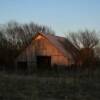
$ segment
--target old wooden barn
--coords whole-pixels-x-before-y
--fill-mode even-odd
[[[16,58],[15,62],[16,66],[25,67],[34,67],[36,66],[40,68],[42,67],[46,67],[56,65],[70,65],[75,63],[76,58],[77,54],[77,50],[68,40],[63,37],[47,34],[39,33],[38,33],[33,37],[31,44]]]

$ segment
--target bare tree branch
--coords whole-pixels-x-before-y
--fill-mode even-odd
[[[94,48],[99,42],[99,40],[95,31],[90,31],[86,29],[85,31],[73,32],[69,33],[67,39],[72,42],[74,46],[78,49],[85,48]]]

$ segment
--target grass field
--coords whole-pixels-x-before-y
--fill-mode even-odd
[[[80,72],[66,72],[66,74],[65,75],[62,71],[61,73],[55,72],[49,72],[49,71],[36,74],[32,75],[25,75],[9,74],[2,72],[0,74],[0,100],[99,100],[100,98],[100,69],[96,69],[95,71],[90,72],[87,70]]]

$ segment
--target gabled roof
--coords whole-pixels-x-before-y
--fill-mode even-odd
[[[39,33],[37,33],[33,38],[33,39],[37,37],[39,35],[41,35],[49,40],[56,48],[60,50],[60,52],[62,52],[65,57],[69,57],[70,59],[74,59],[75,60],[77,56],[78,52],[78,51],[66,38],[62,37],[49,34]]]

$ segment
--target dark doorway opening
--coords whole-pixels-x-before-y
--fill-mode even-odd
[[[37,67],[40,69],[47,69],[51,67],[51,56],[37,56]]]
[[[18,61],[18,65],[17,68],[18,72],[26,72],[28,68],[27,63],[26,61],[20,61],[19,63]]]

